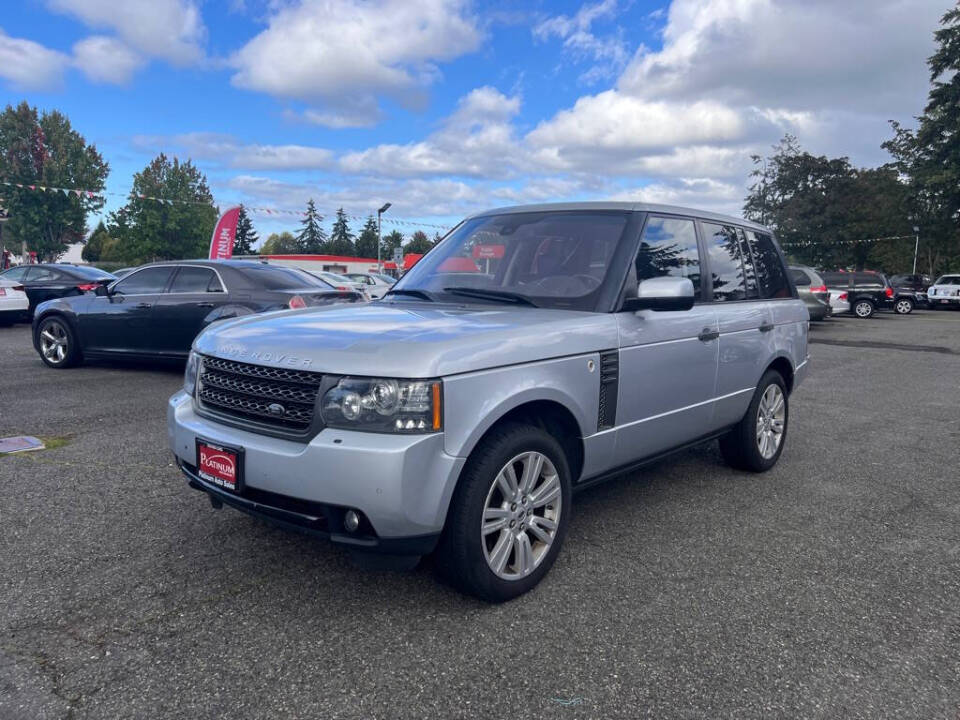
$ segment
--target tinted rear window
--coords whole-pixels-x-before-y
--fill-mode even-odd
[[[960,285],[960,276],[943,276],[937,280],[934,284],[939,285]]]
[[[95,267],[71,267],[68,273],[92,280],[113,279],[114,277],[112,274]]]
[[[713,300],[718,301],[733,301],[746,299],[746,286],[743,267],[740,256],[740,245],[737,231],[734,227],[703,223],[713,287]]]
[[[820,274],[825,284],[829,287],[847,287],[849,283],[850,273],[828,272],[822,272]]]
[[[791,298],[792,293],[781,257],[771,235],[747,230],[747,236],[755,259],[757,276],[760,284],[761,293],[764,298]]]
[[[858,286],[872,286],[885,287],[884,276],[875,273],[857,272],[854,275],[854,283]]]
[[[794,282],[795,286],[808,286],[812,284],[810,278],[805,271],[798,269],[790,269],[790,275]]]
[[[311,287],[322,287],[327,288],[328,286],[310,274],[294,268],[264,266],[255,268],[243,268],[240,272],[251,282],[262,289],[271,290],[290,290]]]

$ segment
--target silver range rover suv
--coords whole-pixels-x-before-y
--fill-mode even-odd
[[[718,438],[724,459],[737,468],[762,473],[778,462],[788,433],[790,395],[806,373],[808,317],[770,230],[742,220],[683,208],[627,203],[580,203],[518,207],[485,212],[462,221],[379,301],[369,304],[293,310],[222,321],[210,326],[194,342],[182,389],[168,401],[169,443],[190,486],[207,494],[214,508],[225,504],[283,526],[328,538],[361,556],[411,566],[424,554],[436,552],[438,568],[456,587],[490,601],[504,601],[528,591],[543,578],[556,559],[569,525],[574,491],[689,445]]]

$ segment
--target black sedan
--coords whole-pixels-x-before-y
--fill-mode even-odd
[[[32,316],[38,304],[51,299],[78,296],[87,291],[95,290],[99,285],[107,285],[117,278],[109,273],[93,267],[64,264],[35,264],[15,267],[0,274],[5,279],[15,281],[24,286],[29,302],[28,314]]]
[[[273,266],[251,261],[213,261],[202,260],[157,263],[137,268],[126,276],[91,293],[49,301],[38,307],[33,320],[33,342],[42,360],[50,367],[62,368],[77,364],[86,358],[185,359],[197,334],[213,321],[267,311],[361,301],[360,293],[339,291],[299,269]]]

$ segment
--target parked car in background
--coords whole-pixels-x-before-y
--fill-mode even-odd
[[[371,299],[378,299],[384,296],[395,283],[396,280],[388,276],[375,273],[349,273],[345,276],[357,283],[362,283]]]
[[[339,290],[352,290],[359,293],[369,298],[365,283],[357,281],[343,275],[326,271],[308,271],[333,287]]]
[[[849,313],[851,310],[848,294],[846,290],[831,289],[829,292],[829,301],[832,311],[832,315],[836,315]]]
[[[928,298],[930,309],[936,309],[955,308],[960,307],[960,275],[943,275],[928,289]]]
[[[50,299],[78,296],[115,281],[116,276],[94,267],[63,264],[33,264],[19,266],[0,273],[0,277],[24,285],[29,302],[29,314],[32,315],[39,304]]]
[[[247,261],[219,261],[200,260],[155,263],[143,266],[93,293],[45,302],[37,308],[33,322],[34,347],[49,367],[62,368],[77,364],[87,357],[129,357],[159,359],[185,359],[196,336],[203,328],[218,320],[274,310],[299,309],[341,302],[357,302],[363,299],[357,292],[334,290],[302,270]]]
[[[571,203],[510,208],[478,214],[457,226],[379,302],[310,313],[284,313],[219,322],[196,338],[181,389],[168,404],[168,442],[189,485],[209,496],[213,507],[231,507],[335,542],[358,555],[380,551],[409,568],[422,555],[437,550],[436,566],[461,589],[492,602],[506,601],[533,588],[551,568],[568,529],[573,489],[609,478],[671,451],[718,437],[726,462],[745,471],[762,472],[775,466],[789,432],[791,392],[807,374],[809,320],[770,230],[744,220],[683,208],[626,203]],[[479,246],[485,256],[483,273],[473,261]],[[609,552],[616,552],[619,539],[610,537]]]
[[[27,319],[29,303],[24,286],[18,282],[0,277],[0,326],[7,325]]]
[[[851,307],[850,311],[854,316],[864,319],[872,317],[878,309],[894,309],[894,291],[883,274],[871,271],[820,271],[820,275],[827,287],[831,290],[845,291],[849,295],[847,299]]]
[[[812,268],[804,266],[790,266],[788,268],[799,296],[804,302],[810,315],[811,320],[820,321],[825,319],[833,313],[830,303],[830,292],[817,272]]]
[[[911,294],[916,306],[923,307],[927,307],[927,293],[929,286],[933,284],[933,280],[929,275],[921,274],[901,274],[888,277],[890,283],[894,288],[896,294],[902,291],[907,291]]]

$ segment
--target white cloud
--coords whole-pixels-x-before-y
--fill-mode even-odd
[[[48,6],[53,10],[74,16],[92,28],[108,28],[114,30],[127,45],[145,56],[159,58],[177,65],[187,65],[200,61],[204,55],[202,47],[206,32],[199,9],[193,0],[47,0]]]
[[[618,10],[617,0],[601,0],[600,2],[584,4],[574,16],[561,15],[549,17],[535,25],[532,32],[535,38],[543,42],[553,37],[562,38],[564,49],[577,58],[589,58],[599,63],[581,75],[581,81],[590,84],[615,76],[628,60],[629,56],[623,37],[618,33],[601,37],[590,31],[595,21],[614,18]]]
[[[386,95],[409,107],[423,103],[423,89],[439,75],[436,63],[456,58],[477,48],[482,36],[468,10],[466,0],[367,0],[302,0],[292,4],[278,4],[266,28],[232,56],[230,63],[237,69],[232,81],[236,86],[320,105],[309,110],[306,119],[336,127],[368,124],[376,118],[377,96]]]
[[[319,147],[296,145],[244,144],[229,135],[215,133],[193,132],[170,137],[156,136],[138,136],[132,140],[136,147],[153,152],[182,152],[194,159],[210,161],[222,167],[259,171],[282,171],[326,169],[333,164],[333,154],[330,150]]]
[[[680,178],[675,180],[655,183],[625,191],[621,191],[613,195],[613,200],[632,201],[691,207],[736,215],[742,205],[743,189],[741,184],[733,182],[721,182],[711,178]]]
[[[64,71],[69,63],[69,56],[47,48],[42,45],[27,39],[10,37],[0,29],[0,76],[7,80],[14,88],[21,90],[48,90],[56,88],[62,84]]]
[[[486,86],[474,90],[460,100],[454,112],[444,120],[442,127],[422,141],[403,145],[384,144],[359,152],[347,153],[341,160],[341,169],[354,173],[369,173],[394,176],[443,175],[457,175],[479,177],[501,177],[512,173],[520,152],[514,132],[512,120],[520,111],[521,101],[518,96],[508,97],[492,87]]]
[[[91,36],[76,43],[73,47],[74,63],[91,81],[101,83],[124,84],[129,83],[135,71],[145,63],[144,59],[119,40],[104,36]]]

